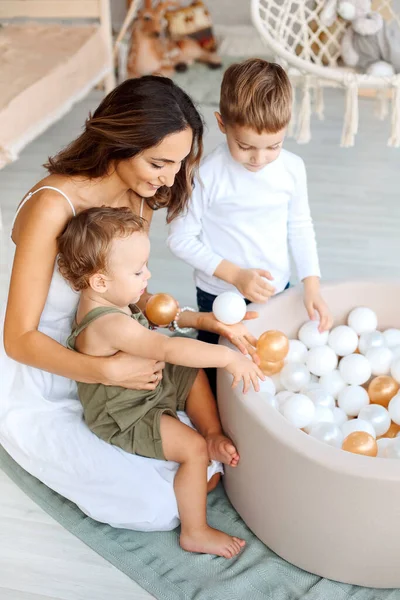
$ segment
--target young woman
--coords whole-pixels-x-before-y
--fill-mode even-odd
[[[168,223],[184,210],[191,192],[194,173],[201,157],[203,128],[202,120],[188,96],[168,79],[152,76],[126,81],[109,94],[86,122],[83,133],[65,149],[46,163],[49,175],[32,188],[19,206],[13,226],[12,237],[16,247],[4,327],[4,346],[0,358],[3,388],[0,398],[0,444],[22,467],[56,491],[74,502],[92,518],[115,526],[144,530],[170,529],[177,525],[178,512],[173,487],[176,465],[131,455],[98,439],[84,424],[74,381],[115,385],[136,389],[154,389],[162,376],[163,363],[119,353],[109,358],[87,356],[72,352],[65,347],[79,298],[60,275],[56,267],[57,239],[72,216],[88,208],[97,206],[128,207],[151,223],[152,210],[166,207]],[[206,329],[227,336],[244,352],[254,342],[243,325],[230,328],[217,323],[212,315],[186,312],[179,317],[179,325]],[[208,471],[209,478],[221,469],[215,462]]]

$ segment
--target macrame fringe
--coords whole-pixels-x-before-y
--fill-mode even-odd
[[[392,108],[392,116],[391,125],[392,127],[391,136],[388,142],[388,146],[397,148],[400,147],[400,74],[393,77],[392,85],[393,89]]]
[[[383,120],[387,117],[389,110],[389,104],[387,94],[387,90],[386,89],[382,90],[378,90],[377,95],[375,109],[375,116],[381,120]]]
[[[341,143],[341,147],[350,147],[354,146],[355,136],[358,130],[359,117],[358,104],[358,88],[356,80],[354,79],[347,84],[345,106],[344,124],[342,134]]]
[[[324,120],[324,100],[323,89],[321,85],[317,82],[315,89],[314,87],[315,101],[315,112],[318,117],[319,120]]]
[[[297,98],[296,87],[292,82],[292,94],[293,92],[292,101],[292,114],[290,122],[288,128],[288,136],[290,137],[294,137],[295,133],[296,120],[297,116],[296,114],[297,108]]]
[[[309,142],[311,138],[311,131],[310,127],[311,121],[311,101],[310,84],[310,80],[309,76],[304,77],[303,94],[298,116],[297,142],[300,144],[305,144]]]

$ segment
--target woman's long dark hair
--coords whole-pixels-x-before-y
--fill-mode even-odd
[[[106,96],[94,113],[87,119],[84,132],[67,147],[53,157],[49,158],[45,166],[51,174],[76,175],[97,178],[106,175],[112,161],[119,161],[131,158],[149,148],[156,146],[168,135],[191,128],[193,132],[193,141],[190,153],[183,162],[172,188],[162,186],[153,198],[145,199],[153,210],[163,207],[167,207],[167,222],[170,222],[184,210],[192,192],[194,175],[199,164],[202,153],[203,122],[190,97],[168,78],[156,76],[145,76],[137,79],[129,79],[118,86]]]

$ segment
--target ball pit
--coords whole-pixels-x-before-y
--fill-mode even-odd
[[[335,422],[323,427],[314,426],[314,436],[296,428],[281,415],[288,398],[281,390],[278,410],[253,391],[244,396],[239,388],[231,389],[230,375],[221,370],[218,374],[218,403],[224,429],[237,445],[241,458],[238,468],[226,468],[225,487],[232,504],[253,532],[276,553],[300,568],[330,579],[363,586],[383,588],[400,588],[400,570],[397,565],[400,554],[400,465],[398,457],[400,441],[391,446],[391,458],[380,458],[388,440],[377,440],[378,457],[364,456],[340,450],[335,427],[336,417],[343,423],[347,415],[334,408]],[[376,313],[380,331],[400,327],[400,282],[347,282],[322,286],[322,292],[334,315],[336,325],[346,325],[348,315],[354,307],[368,307]],[[296,338],[300,327],[308,319],[302,301],[301,287],[291,289],[263,305],[252,305],[250,309],[259,311],[260,319],[247,322],[248,329],[257,337],[267,329],[281,330],[290,339]],[[325,391],[336,399],[343,388],[340,368],[322,377]],[[369,333],[374,323],[370,313],[365,313],[366,324],[358,313],[355,320],[359,335]],[[347,382],[351,385],[367,385],[365,363],[357,360],[358,375]],[[320,345],[314,330],[306,331],[315,347]],[[386,413],[371,415],[366,410],[363,417],[383,419]],[[398,343],[395,334],[387,334],[389,338],[393,335],[393,344]],[[397,400],[392,411],[397,419]],[[393,436],[397,435],[396,425],[392,424]],[[306,378],[300,369],[296,376]],[[306,386],[312,390],[310,381]]]

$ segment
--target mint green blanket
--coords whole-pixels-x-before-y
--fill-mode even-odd
[[[230,504],[221,485],[209,495],[208,516],[211,525],[244,538],[247,543],[246,549],[238,558],[230,560],[206,555],[194,555],[182,551],[178,544],[178,530],[158,533],[147,533],[118,529],[94,521],[85,515],[72,503],[54,492],[22,469],[0,446],[0,467],[22,490],[59,523],[157,598],[164,600],[345,600],[400,600],[400,590],[376,590],[341,584],[314,576],[291,565],[276,555],[253,535]]]

